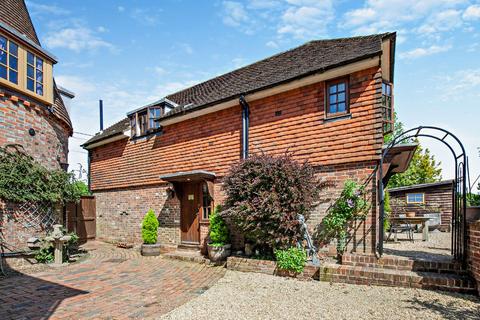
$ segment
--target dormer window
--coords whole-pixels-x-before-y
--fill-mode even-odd
[[[18,45],[15,43],[0,35],[0,77],[13,83],[18,85]]]
[[[30,52],[27,52],[27,89],[39,95],[43,95],[44,90],[43,87],[43,59],[39,58]]]
[[[149,111],[149,130],[154,130],[159,128],[160,126],[158,122],[156,121],[155,120],[159,118],[162,114],[162,108],[160,107],[150,107],[148,113]]]

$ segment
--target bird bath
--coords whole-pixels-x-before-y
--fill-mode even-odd
[[[58,224],[57,224],[53,226],[53,231],[50,235],[45,238],[46,241],[53,242],[54,244],[55,251],[54,252],[54,264],[52,265],[62,265],[63,261],[63,244],[71,239],[71,236],[67,235],[64,235],[63,231],[62,230],[62,225]]]

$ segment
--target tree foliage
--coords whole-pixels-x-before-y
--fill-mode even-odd
[[[84,192],[83,188],[77,184],[72,173],[68,173],[62,170],[48,170],[36,161],[23,150],[21,146],[17,145],[9,145],[4,147],[0,147],[0,198],[6,201],[17,202],[46,202],[53,203],[73,201],[78,201]]]
[[[419,144],[408,168],[404,173],[396,174],[390,178],[388,186],[390,188],[420,184],[426,183],[439,182],[442,178],[442,169],[439,167],[441,163],[436,161],[435,157],[430,152],[428,148],[423,149],[421,145]]]
[[[307,162],[301,163],[295,162],[288,153],[281,156],[271,156],[266,154],[256,155],[233,166],[225,178],[223,187],[226,195],[225,206],[222,216],[234,223],[246,238],[268,248],[287,248],[294,244],[303,237],[301,233],[297,215],[302,214],[307,219],[319,196],[319,191],[323,184],[315,177],[314,170]]]
[[[158,231],[159,223],[157,218],[155,215],[154,210],[150,209],[145,216],[142,223],[142,237],[144,244],[155,244],[157,243]]]
[[[390,188],[426,183],[437,182],[442,179],[442,171],[440,167],[441,163],[436,161],[435,157],[430,152],[428,148],[423,148],[418,140],[419,139],[408,139],[400,143],[418,143],[418,146],[415,152],[408,169],[404,173],[396,174],[390,178],[388,186]],[[397,113],[395,113],[395,117],[394,132],[385,136],[384,140],[386,144],[390,143],[394,138],[400,135],[404,132],[404,125],[398,118]]]

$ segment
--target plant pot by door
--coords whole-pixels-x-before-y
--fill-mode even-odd
[[[214,246],[209,244],[208,247],[208,255],[209,259],[213,262],[217,262],[225,260],[231,253],[231,246],[232,245],[228,244],[221,246]]]
[[[159,244],[142,244],[141,247],[141,255],[144,256],[156,256],[160,255],[160,251],[161,245]]]

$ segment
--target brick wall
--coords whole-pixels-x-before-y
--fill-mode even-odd
[[[125,188],[113,190],[95,191],[97,210],[97,238],[103,240],[111,242],[125,242],[141,244],[141,223],[144,216],[150,208],[154,210],[160,222],[158,242],[165,245],[180,245],[180,205],[177,198],[168,199],[166,191],[168,187],[165,183],[160,185]],[[359,222],[348,246],[350,252],[372,253],[375,246],[376,237],[375,222],[377,218],[376,214],[375,193],[375,179],[370,179],[375,170],[375,162],[366,162],[328,166],[317,168],[318,176],[330,182],[329,187],[323,190],[321,203],[312,213],[307,223],[311,233],[315,238],[320,231],[319,226],[328,209],[340,195],[345,181],[349,179],[356,181],[361,184],[365,184],[368,192],[368,200],[372,202],[372,211],[365,222]],[[234,226],[230,225],[233,249],[243,249],[244,242],[241,234],[235,230]],[[221,204],[224,199],[221,181],[217,181],[214,185],[214,198],[215,204]],[[208,235],[208,223],[200,222],[200,239],[202,248],[206,244],[205,240]]]
[[[249,102],[251,111],[249,144],[251,152],[283,153],[288,150],[293,153],[295,159],[301,161],[308,159],[312,165],[327,165],[378,160],[383,142],[381,111],[379,105],[381,98],[381,71],[377,68],[372,68],[350,75],[350,102],[351,118],[346,118],[335,121],[324,120],[324,81],[261,99]],[[100,190],[159,183],[159,176],[163,174],[200,169],[215,172],[218,178],[224,176],[232,163],[240,159],[241,109],[239,105],[224,110],[165,126],[162,135],[133,140],[125,139],[92,149],[91,174],[92,190]]]
[[[4,95],[0,95],[0,147],[9,144],[20,144],[29,155],[48,169],[61,169],[60,163],[67,163],[69,130],[61,122],[42,106],[34,106],[27,102],[20,101],[16,98],[8,98]],[[38,222],[38,218],[29,216],[32,212],[20,216],[19,206],[10,203],[6,203],[0,200],[0,231],[6,242],[7,251],[16,251],[26,249],[27,239],[34,236],[39,237],[45,235],[45,229],[49,226]],[[35,130],[35,135],[31,136],[29,132],[30,127]],[[61,219],[61,214],[57,212],[57,218]]]
[[[60,163],[68,163],[68,146],[69,130],[55,117],[48,112],[45,107],[27,105],[21,101],[12,101],[4,97],[0,97],[0,146],[8,144],[18,144],[22,145],[27,153],[40,163],[49,169],[60,169]],[[30,127],[35,130],[35,136],[31,136],[29,132]]]
[[[472,276],[476,279],[477,283],[477,287],[480,295],[480,220],[468,223],[468,240],[467,249],[468,263]]]

